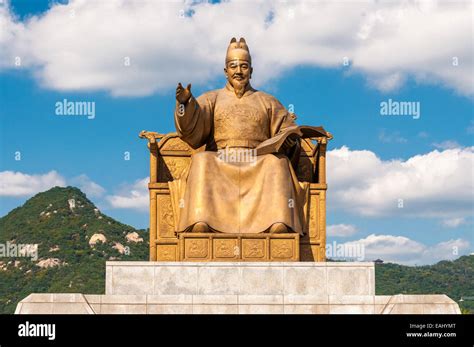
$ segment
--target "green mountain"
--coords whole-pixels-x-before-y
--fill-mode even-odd
[[[383,295],[406,294],[446,294],[452,299],[458,302],[463,313],[469,313],[474,314],[474,256],[463,256],[453,261],[441,261],[434,265],[413,267],[400,265],[391,263],[381,264],[376,264],[376,295]],[[459,300],[463,297],[463,301]]]
[[[137,230],[132,227],[116,221],[100,212],[82,191],[73,187],[55,187],[47,191],[40,193],[28,200],[23,206],[16,208],[0,219],[0,294],[0,313],[13,313],[18,302],[33,292],[76,292],[88,294],[104,294],[105,284],[105,260],[148,260],[148,232],[144,230]],[[29,248],[20,245],[33,245],[37,243],[37,259],[35,259],[34,245]],[[22,248],[30,257],[18,256]]]

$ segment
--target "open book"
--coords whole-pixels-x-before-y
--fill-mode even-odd
[[[329,137],[330,135],[325,131],[323,127],[305,126],[291,126],[286,128],[279,133],[273,137],[261,143],[256,147],[257,155],[261,155],[281,152],[283,144],[288,137],[295,139],[299,138],[320,137]]]

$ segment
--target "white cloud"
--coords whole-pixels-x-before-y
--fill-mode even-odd
[[[178,81],[204,85],[222,74],[225,50],[231,36],[244,36],[249,43],[255,65],[254,80],[257,87],[269,79],[278,77],[286,70],[299,65],[304,65],[328,68],[341,68],[345,56],[351,61],[349,71],[364,74],[372,85],[384,91],[399,88],[409,76],[422,83],[443,84],[465,95],[474,95],[472,79],[473,60],[472,21],[472,2],[417,1],[401,2],[358,1],[353,3],[342,1],[324,3],[303,1],[287,2],[264,2],[232,1],[215,4],[188,2],[130,1],[116,0],[100,1],[72,0],[66,5],[55,5],[40,17],[34,17],[25,23],[14,21],[7,8],[0,8],[0,48],[2,52],[0,67],[14,68],[15,57],[22,57],[22,67],[30,68],[43,86],[58,90],[106,90],[115,95],[144,95],[173,89]],[[180,10],[193,10],[193,15],[180,18]],[[130,57],[130,66],[125,66],[123,60]],[[272,21],[267,20],[272,12]]]
[[[457,141],[453,140],[448,140],[438,143],[433,143],[433,145],[434,147],[442,150],[447,149],[453,149],[462,147]]]
[[[365,238],[358,240],[345,243],[346,246],[360,246],[364,247],[365,256],[365,260],[374,260],[378,258],[382,259],[386,262],[392,262],[409,265],[419,265],[432,264],[441,260],[453,260],[468,252],[470,245],[468,241],[461,239],[455,239],[439,243],[432,246],[426,245],[403,236],[381,235],[371,234]]]
[[[21,172],[5,171],[0,172],[0,196],[9,197],[30,197],[40,192],[46,191],[53,187],[58,186],[63,187],[70,185],[77,187],[87,195],[92,198],[96,198],[101,196],[105,193],[105,189],[98,184],[92,181],[88,176],[84,174],[68,179],[65,178],[56,171],[53,170],[45,174],[26,174]]]
[[[51,171],[45,174],[32,174],[32,175],[19,172],[7,171],[2,171],[0,174],[0,196],[13,197],[21,197],[30,196],[49,189],[55,186],[60,186],[62,187],[66,186],[66,180],[55,171]]]
[[[77,187],[82,191],[89,197],[95,198],[100,197],[105,193],[105,189],[103,187],[96,183],[91,180],[90,179],[87,175],[83,174],[78,176],[72,178],[72,179],[68,180],[68,184],[72,185]]]
[[[381,142],[388,143],[393,143],[391,142],[400,143],[406,143],[409,141],[408,140],[400,135],[400,132],[396,131],[391,133],[387,133],[386,129],[382,129],[379,133],[378,137]]]
[[[147,185],[149,181],[148,177],[141,179],[137,180],[132,184],[123,186],[119,193],[105,197],[112,208],[128,209],[133,209],[143,211],[147,211],[149,207],[149,196],[148,189]]]
[[[347,237],[352,235],[356,233],[357,232],[357,228],[353,225],[343,224],[338,224],[336,225],[331,225],[327,226],[327,234],[328,236],[337,237]]]
[[[466,220],[465,218],[461,218],[457,217],[459,218],[451,218],[443,220],[442,223],[443,226],[449,228],[456,228],[459,226],[466,224]]]
[[[341,209],[367,216],[381,216],[385,215],[450,218],[468,216],[473,215],[474,177],[474,147],[452,149],[441,151],[435,150],[426,154],[417,155],[405,160],[394,160],[384,161],[377,157],[375,153],[365,150],[351,150],[346,146],[328,152],[328,207],[335,209]],[[403,208],[399,208],[400,203],[404,204]]]

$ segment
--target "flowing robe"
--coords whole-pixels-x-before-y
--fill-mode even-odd
[[[278,134],[283,129],[294,124],[295,117],[286,110],[275,97],[248,86],[241,99],[237,97],[231,85],[228,82],[225,88],[204,93],[196,99],[192,97],[184,106],[176,104],[175,123],[179,137],[195,149],[205,145],[207,150],[193,154],[189,170],[182,179],[170,182],[177,227],[177,232],[188,231],[196,222],[206,222],[213,231],[225,233],[258,233],[266,231],[271,225],[278,222],[286,224],[291,231],[303,234],[304,216],[303,210],[309,189],[307,183],[299,182],[292,166],[292,161],[299,158],[299,142],[285,154],[269,154],[258,156],[251,156],[250,160],[241,160],[250,157],[238,156],[242,152],[251,153],[262,142]],[[236,153],[240,161],[234,161],[229,153]]]

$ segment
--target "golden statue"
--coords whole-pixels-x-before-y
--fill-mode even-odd
[[[275,97],[251,87],[250,80],[253,72],[250,52],[245,40],[232,38],[227,51],[224,70],[227,82],[224,88],[207,92],[196,98],[192,95],[190,83],[185,89],[180,82],[176,89],[176,107],[174,116],[177,133],[164,136],[143,131],[140,136],[149,138],[151,152],[150,197],[151,201],[150,228],[151,260],[300,260],[300,242],[305,242],[306,252],[313,253],[312,260],[323,260],[321,249],[325,243],[325,220],[313,222],[315,230],[311,241],[311,196],[318,196],[317,202],[313,198],[314,219],[325,217],[325,174],[317,171],[326,170],[324,161],[326,140],[332,136],[321,127],[297,126],[295,122],[296,116],[288,111]],[[168,207],[160,206],[159,197]],[[160,181],[166,181],[167,187],[159,185]],[[310,139],[319,141],[317,148]]]

